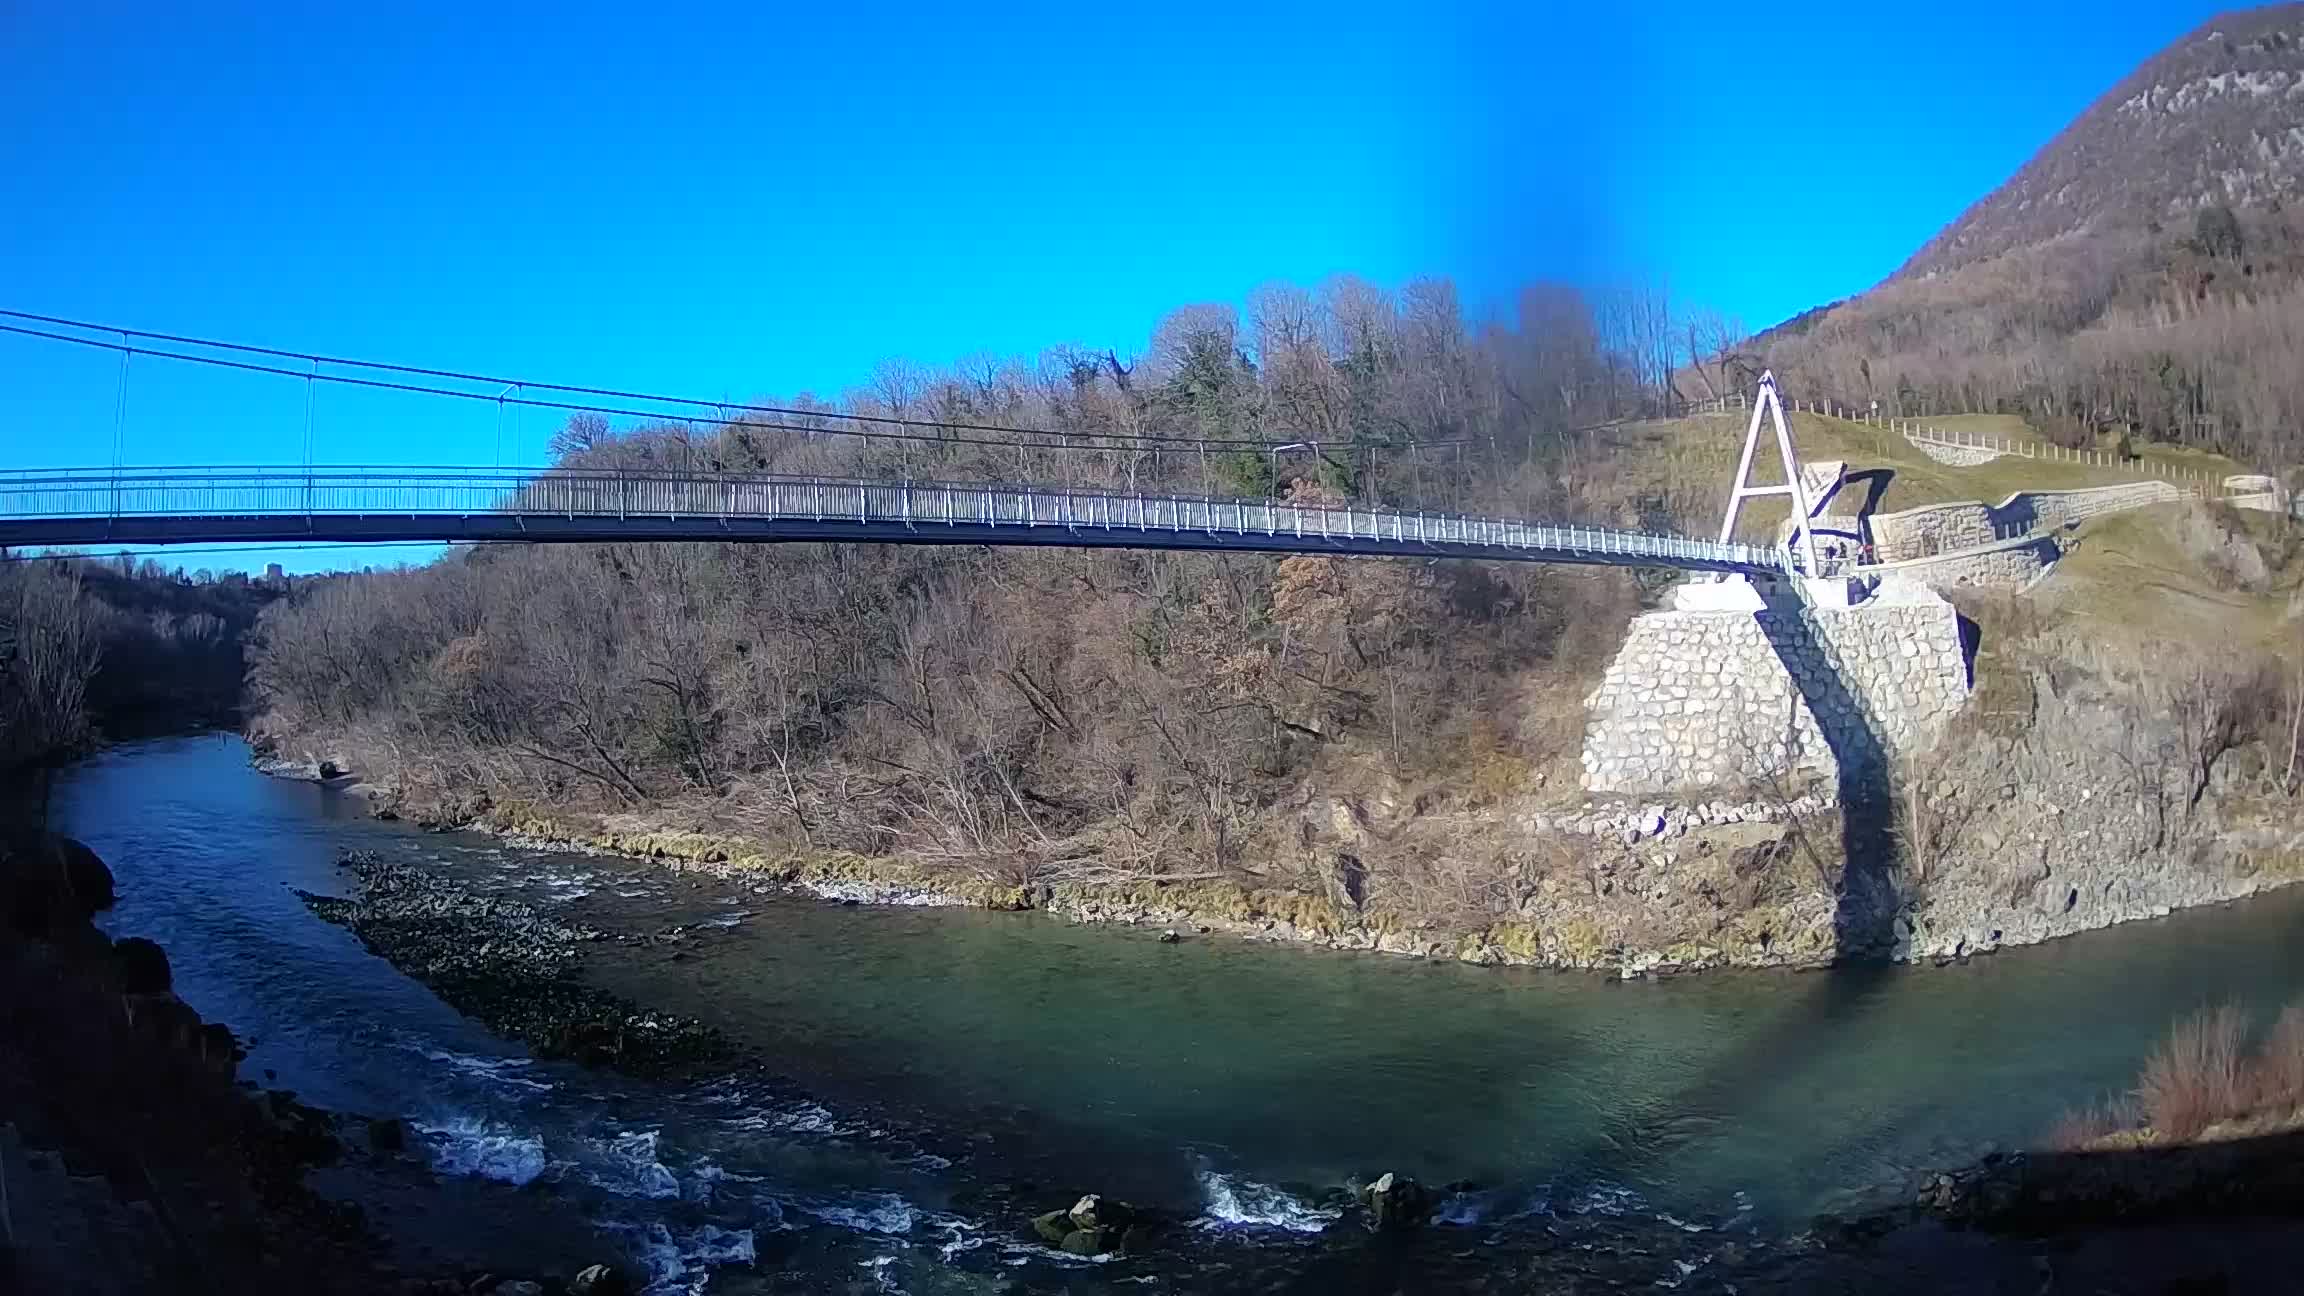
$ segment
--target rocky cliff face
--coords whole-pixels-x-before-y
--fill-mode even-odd
[[[2289,800],[2277,792],[2265,750],[2236,731],[2226,681],[2173,662],[2140,662],[2070,643],[2056,657],[2035,656],[2015,693],[2028,696],[2030,723],[2019,728],[1979,715],[1912,772],[1904,796],[1902,892],[1875,900],[1894,909],[1892,955],[1960,954],[2035,941],[2253,894],[2304,878],[2304,838]]]
[[[1896,278],[1923,278],[2075,233],[2159,223],[2188,229],[2200,209],[2215,205],[2244,208],[2292,198],[2304,187],[2304,6],[2292,4],[2220,15],[2137,68],[2072,123],[2004,185],[1980,201],[1918,252]]]

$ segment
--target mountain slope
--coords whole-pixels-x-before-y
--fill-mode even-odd
[[[2262,207],[2304,191],[2304,3],[2222,14],[2148,60],[2091,106],[2004,185],[1980,201],[1921,249],[1894,278],[1925,278],[2074,233],[2143,227],[2154,220],[2189,231],[2196,212],[2207,206]]]

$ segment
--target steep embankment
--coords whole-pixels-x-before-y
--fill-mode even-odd
[[[306,1167],[335,1157],[336,1143],[324,1119],[281,1095],[250,1095],[232,1082],[238,1052],[230,1030],[202,1019],[171,992],[167,955],[149,940],[110,940],[88,921],[113,902],[111,873],[89,849],[67,838],[37,837],[0,844],[0,1045],[0,1166],[7,1189],[9,1234],[0,1248],[0,1287],[25,1291],[237,1290],[271,1292],[375,1291],[388,1281],[371,1269],[380,1252],[354,1212],[313,1195],[301,1182]]]

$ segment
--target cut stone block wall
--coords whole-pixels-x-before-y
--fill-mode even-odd
[[[1965,467],[1982,465],[2000,457],[2006,452],[1998,448],[1978,445],[1955,444],[1916,437],[1908,437],[1909,442],[1926,457],[1936,462],[1948,465]]]
[[[2150,481],[2079,490],[2018,492],[1996,507],[1977,501],[1931,505],[1874,516],[1870,521],[1876,560],[1885,564],[1975,547],[2039,531],[2060,529],[2099,514],[2184,498],[2183,492],[2167,482]]]
[[[1916,583],[1940,592],[1956,588],[2015,589],[2030,584],[2061,557],[2061,547],[2055,536],[2043,534],[2013,542],[1950,555],[1860,569],[1862,575]]]
[[[1742,787],[1764,779],[1806,774],[1834,779],[1840,771],[1835,749],[1868,759],[1889,759],[1928,744],[1967,698],[1969,683],[1956,611],[1927,589],[1902,585],[1852,609],[1833,611],[1788,607],[1759,612],[1659,611],[1636,617],[1623,646],[1587,703],[1583,785],[1594,793],[1653,794]]]

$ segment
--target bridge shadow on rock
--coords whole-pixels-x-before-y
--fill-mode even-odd
[[[1887,490],[1894,480],[1895,470],[1886,468],[1874,468],[1846,474],[1843,480],[1842,491],[1858,487],[1863,488],[1865,496],[1858,508],[1858,518],[1867,521],[1877,512]]]
[[[1840,846],[1845,867],[1837,887],[1834,926],[1836,954],[1843,960],[1887,955],[1893,949],[1899,904],[1889,748],[1884,729],[1864,695],[1850,683],[1838,649],[1821,630],[1814,614],[1788,587],[1762,585],[1766,609],[1758,614],[1766,637],[1812,717],[1837,766],[1836,788],[1841,818]]]

